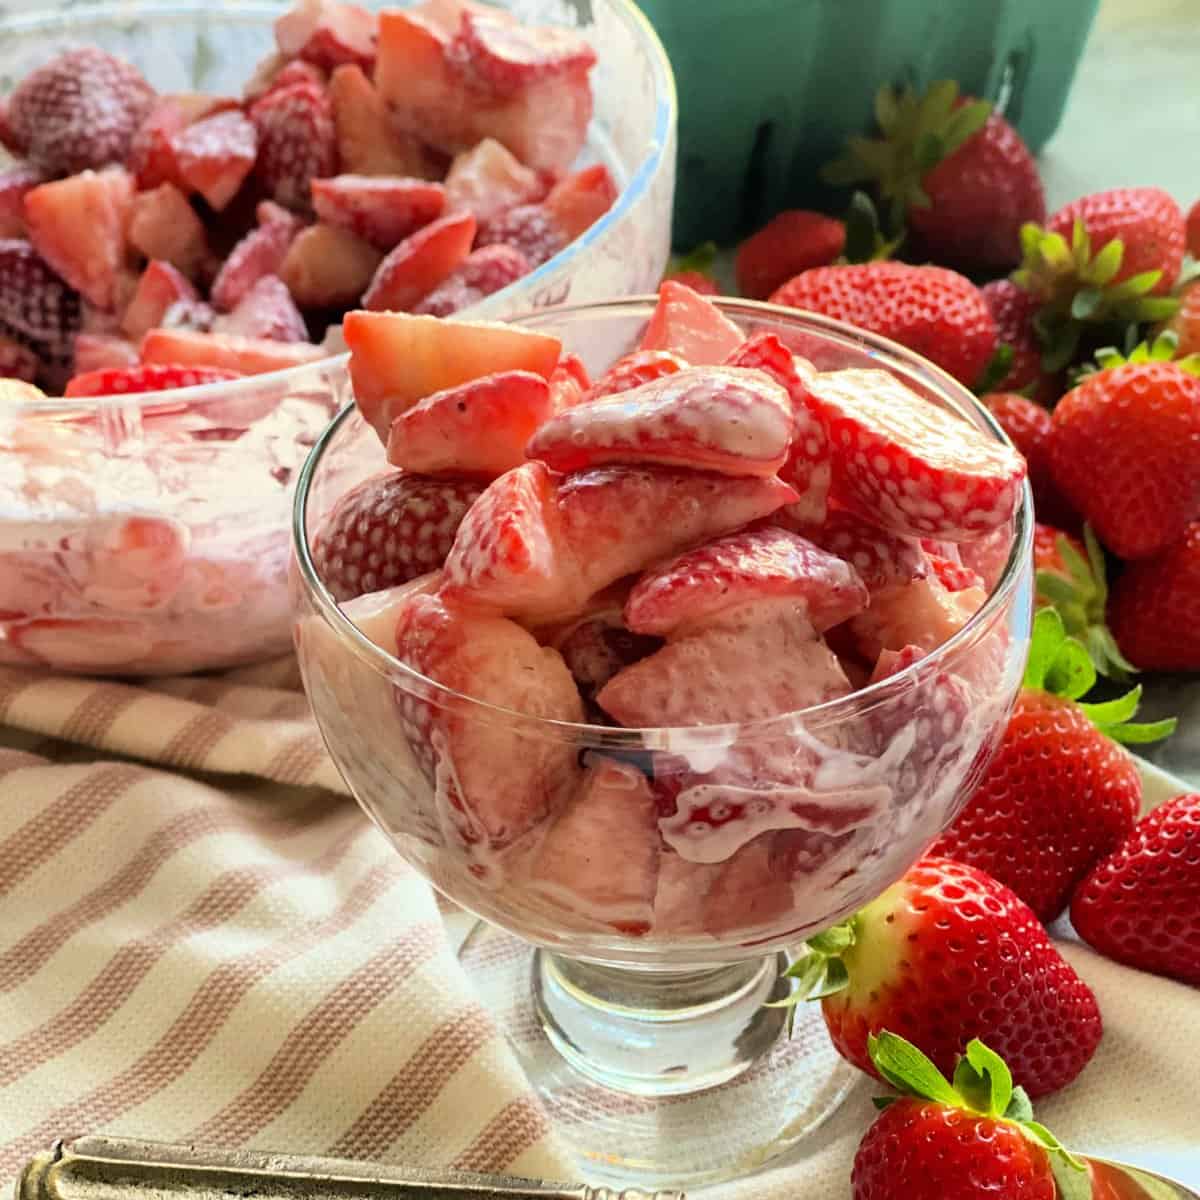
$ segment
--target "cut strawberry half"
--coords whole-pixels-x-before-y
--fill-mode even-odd
[[[494,373],[426,397],[393,420],[387,444],[388,462],[411,471],[431,474],[449,471],[492,479],[525,462],[524,444],[550,413],[551,397],[546,379],[527,370]]]
[[[297,83],[311,83],[323,88],[327,81],[325,71],[312,63],[298,59],[287,59],[282,53],[276,53],[261,61],[243,89],[243,108],[272,92]]]
[[[669,637],[685,635],[746,608],[772,601],[785,601],[819,633],[848,619],[867,606],[868,592],[851,564],[816,547],[802,537],[773,526],[731,534],[685,552],[645,573],[634,587],[624,607],[625,624],[634,632]]]
[[[798,531],[817,545],[851,564],[872,594],[925,578],[929,571],[928,560],[919,542],[915,539],[888,532],[844,510],[830,512],[819,527],[798,526]]]
[[[542,180],[538,173],[525,166],[504,146],[493,138],[484,138],[477,145],[455,156],[444,181],[447,212],[472,212],[480,226],[515,207],[540,200],[545,190]]]
[[[552,216],[543,203],[517,205],[492,218],[479,228],[475,244],[480,247],[502,244],[515,246],[534,268],[549,260],[568,244],[569,238],[566,232]]]
[[[462,321],[446,322],[427,316],[357,312],[347,313],[342,329],[350,355],[350,375],[361,414],[385,442],[395,418],[425,397],[498,371],[530,371],[548,379],[559,361],[561,341],[548,335],[501,324]]]
[[[121,329],[130,338],[137,340],[152,328],[161,326],[167,311],[179,301],[196,301],[199,295],[188,279],[168,262],[151,261],[141,275],[135,292],[122,317]]]
[[[311,199],[310,185],[313,179],[331,176],[336,170],[337,143],[331,103],[325,90],[313,83],[296,83],[270,92],[255,102],[248,112],[257,134],[258,148],[255,171],[264,190],[279,203],[296,211],[308,211]]]
[[[75,376],[68,383],[64,394],[68,397],[112,396],[171,390],[221,382],[239,378],[239,372],[220,368],[171,363],[157,363],[96,370]]]
[[[530,272],[532,266],[518,248],[504,244],[484,246],[472,252],[413,309],[414,313],[444,317],[449,316],[468,308],[508,286]]]
[[[538,80],[582,68],[586,70],[596,63],[596,54],[587,41],[573,32],[563,29],[537,28],[514,21],[510,14],[479,7],[463,6],[458,31],[447,52],[448,60],[455,71],[463,75],[470,86],[500,96],[509,95]]]
[[[45,180],[45,175],[30,166],[18,165],[0,171],[0,238],[12,238],[24,236],[26,231],[23,205],[26,194]]]
[[[274,205],[265,215],[269,218],[238,241],[224,261],[212,285],[211,292],[212,303],[222,311],[231,311],[260,278],[279,274],[290,245],[302,228],[301,221],[285,209]]]
[[[875,663],[884,650],[901,651],[911,645],[929,653],[960,631],[985,601],[987,594],[979,587],[970,587],[953,591],[947,589],[936,575],[931,573],[924,578],[874,594],[869,609],[853,618],[849,624],[859,653],[867,663]]]
[[[626,355],[618,360],[588,389],[586,398],[588,402],[626,392],[663,377],[675,374],[687,368],[687,362],[673,352],[658,350],[639,350]]]
[[[298,366],[317,361],[326,356],[322,348],[308,343],[288,343],[224,334],[192,332],[188,330],[159,328],[147,333],[141,342],[140,355],[142,363],[217,367],[248,375],[264,373]]]
[[[725,367],[691,368],[667,375],[613,397],[594,400],[554,416],[532,437],[526,453],[563,473],[606,463],[653,463],[740,475],[773,476],[786,460],[792,427],[791,403],[784,389],[760,373]]]
[[[591,385],[587,369],[577,355],[566,353],[561,358],[549,378],[551,398],[551,412],[558,413],[583,401]]]
[[[213,332],[284,342],[304,342],[308,340],[308,332],[302,315],[297,308],[287,287],[279,277],[267,275],[261,278],[230,313],[217,318],[213,326]]]
[[[996,441],[911,391],[887,371],[854,369],[817,375],[808,386],[832,445],[835,494],[866,517],[898,534],[956,541],[969,541],[1009,521],[1019,502],[1026,469],[1024,461],[1010,446]]]
[[[255,165],[258,148],[256,126],[239,111],[229,111],[210,116],[189,125],[171,137],[170,142],[179,180],[189,189],[199,193],[214,210],[222,211],[237,193]]]
[[[327,0],[302,0],[276,21],[274,28],[276,42],[281,53],[288,58],[300,58],[329,72],[342,64],[354,64],[368,70],[374,66],[376,41],[378,34],[378,18],[376,14],[357,5]]]
[[[138,348],[133,342],[121,337],[99,334],[80,333],[76,335],[74,341],[73,368],[76,374],[83,374],[108,368],[125,368],[135,366],[138,362]]]
[[[129,245],[149,259],[169,263],[187,276],[194,277],[208,257],[207,235],[203,223],[183,193],[174,184],[164,183],[154,189],[137,193],[133,198],[128,231]]]
[[[639,344],[641,350],[666,350],[677,354],[694,366],[722,364],[743,342],[743,333],[707,299],[686,286],[667,280],[660,286],[658,303]]]
[[[344,227],[382,250],[389,250],[418,229],[439,217],[445,207],[446,193],[441,184],[410,178],[367,176],[346,174],[327,179],[313,179],[312,184],[313,206],[318,217],[329,224]]]
[[[443,217],[419,229],[394,248],[380,264],[362,300],[364,308],[371,311],[407,311],[428,295],[462,263],[470,252],[476,229],[475,218],[467,212]]]
[[[357,302],[370,283],[381,262],[382,254],[377,248],[345,229],[319,222],[305,228],[291,241],[279,270],[279,275],[298,304],[306,308],[342,307]]]
[[[581,236],[613,206],[618,196],[618,189],[607,166],[598,163],[567,176],[551,188],[543,203],[569,242]]]
[[[398,132],[393,126],[386,105],[360,67],[345,64],[333,71],[328,88],[334,118],[339,165],[342,171],[359,175],[431,178],[438,173],[431,154],[415,134]]]
[[[117,302],[118,274],[125,261],[126,236],[133,196],[133,179],[121,168],[111,168],[101,172],[89,171],[35,187],[25,195],[24,210],[30,239],[42,259],[85,298],[101,310],[111,311]]]
[[[387,471],[368,478],[341,497],[325,517],[313,541],[312,554],[318,576],[339,602],[406,583],[442,566],[462,518],[483,489],[479,482],[447,478],[433,479],[402,471]]]

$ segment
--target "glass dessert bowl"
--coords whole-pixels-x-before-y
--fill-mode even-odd
[[[21,218],[24,193],[42,187],[97,186],[106,173],[11,169],[0,146],[0,376],[36,377],[50,391],[61,391],[65,374],[90,368],[134,371],[142,336],[142,359],[168,371],[179,361],[227,377],[161,392],[99,396],[94,388],[67,403],[0,382],[0,663],[49,667],[56,670],[141,675],[227,667],[283,653],[290,639],[286,590],[287,522],[296,470],[321,428],[344,401],[345,362],[336,323],[345,304],[287,299],[286,259],[259,282],[281,288],[290,323],[287,337],[261,336],[239,323],[243,301],[198,300],[216,265],[207,259],[192,271],[195,281],[149,250],[140,276],[110,262],[120,298],[82,297],[32,253]],[[597,52],[590,78],[594,109],[576,167],[603,164],[617,189],[610,208],[571,241],[509,285],[479,298],[471,312],[492,317],[561,302],[642,290],[656,283],[666,263],[674,172],[675,97],[669,65],[651,28],[629,0],[600,0],[582,12],[573,4],[515,0],[498,5],[524,20],[577,29]],[[274,22],[292,6],[284,4],[183,4],[84,4],[65,11],[16,11],[0,15],[0,104],[29,74],[67,49],[93,46],[133,64],[159,93],[240,96],[256,65],[275,49]],[[254,239],[289,226],[290,248],[315,229],[272,203],[255,206],[245,184],[224,209],[182,194],[170,183],[146,184],[132,200],[141,220],[146,199],[169,191],[181,218],[157,223],[154,243],[166,247],[176,226],[198,227],[211,257]],[[76,212],[71,235],[58,239],[59,272],[100,257],[80,252],[86,223]],[[48,276],[53,295],[15,286],[28,270]],[[126,319],[135,304],[155,314],[134,331]],[[211,335],[253,343],[232,349],[204,343]],[[359,180],[338,146],[340,175]],[[199,120],[241,120],[235,108]],[[211,333],[190,321],[233,322]],[[273,312],[268,290],[254,320]],[[317,243],[312,259],[338,262]],[[123,317],[120,311],[136,278],[137,290]],[[149,234],[135,244],[140,263]]]
[[[846,1085],[815,1009],[800,1013],[790,1041],[779,1002],[790,990],[783,973],[805,939],[854,912],[905,872],[964,803],[991,755],[1020,682],[1030,621],[1032,515],[1027,491],[975,561],[987,584],[957,630],[919,657],[888,641],[919,642],[921,613],[896,610],[861,632],[888,669],[855,667],[855,652],[773,634],[770,621],[724,656],[730,692],[777,694],[803,678],[808,701],[796,710],[722,723],[628,727],[602,723],[619,706],[608,689],[571,700],[573,676],[537,656],[568,654],[570,638],[621,601],[602,593],[583,618],[551,633],[529,621],[545,648],[485,614],[448,650],[429,579],[339,602],[322,581],[316,535],[346,491],[385,467],[383,447],[356,407],[349,407],[325,431],[299,476],[294,517],[296,641],[306,688],[328,748],[355,796],[396,848],[445,895],[481,919],[461,954],[589,1179],[693,1184],[743,1173],[802,1141],[838,1103]],[[881,369],[999,444],[1004,436],[968,392],[917,355],[833,321],[749,302],[719,301],[720,311],[746,336],[769,332],[823,373],[852,368]],[[636,345],[655,309],[654,300],[634,299],[525,315],[514,326],[553,335],[596,378]],[[462,652],[455,675],[438,682],[399,659],[398,637],[427,655]],[[501,707],[468,694],[493,678],[521,679],[526,703]],[[642,711],[655,680],[641,675],[620,701],[628,713]],[[627,679],[654,655],[654,646],[630,651]],[[690,521],[701,501],[686,495],[672,513]],[[687,711],[689,688],[680,686],[668,708]],[[432,619],[414,633],[414,611]],[[750,700],[732,710],[770,709]]]

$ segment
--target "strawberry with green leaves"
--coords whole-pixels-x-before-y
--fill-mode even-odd
[[[870,1038],[869,1051],[875,1070],[901,1094],[876,1100],[881,1113],[862,1140],[855,1158],[852,1175],[853,1200],[1081,1200],[1092,1195],[1087,1165],[1066,1150],[1048,1129],[1034,1120],[1028,1095],[1015,1084],[1005,1060],[977,1038],[971,1039],[955,1068],[952,1082],[913,1044],[886,1030]]]
[[[1020,258],[1019,232],[1023,223],[1043,221],[1045,210],[1043,189],[1033,157],[1015,129],[986,101],[960,96],[956,82],[946,79],[934,83],[922,94],[885,87],[876,96],[875,111],[881,137],[850,139],[847,155],[826,167],[824,178],[837,184],[875,181],[895,228],[907,227],[922,249],[935,261],[967,269],[998,271],[1012,267]]]
[[[983,402],[1026,461],[1030,485],[1033,493],[1035,509],[1039,520],[1053,525],[1073,528],[1079,525],[1078,516],[1059,491],[1054,481],[1050,457],[1050,443],[1052,436],[1052,420],[1050,411],[1039,403],[1016,392],[999,391],[983,395]]]
[[[1045,924],[1065,910],[1074,888],[1096,861],[1113,850],[1132,829],[1141,805],[1142,787],[1135,762],[1119,743],[1140,744],[1166,737],[1176,726],[1173,720],[1144,724],[1131,723],[1141,698],[1140,686],[1112,701],[1088,704],[1080,700],[1095,684],[1096,674],[1084,644],[1067,636],[1055,608],[1038,611],[1023,687],[996,754],[971,800],[929,851],[983,869],[1018,895]]]

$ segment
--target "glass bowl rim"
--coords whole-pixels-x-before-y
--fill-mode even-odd
[[[411,667],[376,644],[351,621],[317,575],[308,541],[305,516],[313,480],[323,455],[356,408],[352,399],[335,415],[314,444],[299,473],[293,499],[291,527],[291,556],[304,592],[333,636],[384,677],[406,676],[418,694],[467,708],[473,715],[573,737],[595,748],[678,749],[689,742],[702,745],[776,734],[799,717],[825,724],[844,713],[848,718],[873,703],[884,703],[909,683],[936,670],[976,636],[980,627],[991,623],[1014,595],[1024,568],[1031,564],[1034,523],[1032,493],[1027,476],[1014,514],[1015,534],[1003,571],[982,605],[954,635],[911,665],[894,674],[817,705],[748,721],[686,726],[619,727],[553,720],[497,705],[445,686]],[[953,407],[974,412],[1000,443],[1013,444],[985,405],[962,384],[931,361],[889,339],[817,313],[733,297],[711,297],[722,311],[788,322],[883,355],[916,372],[947,396]],[[642,308],[653,308],[656,295],[641,295],[527,311],[507,319],[514,324]],[[301,619],[293,604],[293,622]]]
[[[605,238],[630,210],[648,194],[666,160],[678,111],[677,89],[670,61],[656,30],[634,0],[598,0],[613,10],[643,44],[650,59],[656,102],[654,129],[643,156],[634,166],[615,203],[599,220],[547,261],[508,286],[531,288]],[[195,0],[191,3],[138,3],[131,12],[129,4],[105,3],[53,10],[37,9],[0,16],[0,30],[25,33],[70,23],[78,15],[92,21],[110,18],[128,22],[132,15],[184,15],[213,11],[214,5]],[[260,387],[300,388],[314,371],[345,369],[349,356],[345,351],[292,366],[233,380],[172,389],[167,395],[184,395],[190,403],[197,399],[236,399],[253,393]],[[115,408],[146,407],[165,402],[162,390],[95,397],[53,397],[19,402],[5,407],[10,414],[59,414]],[[287,3],[219,3],[216,8],[238,17],[287,11]],[[506,287],[480,303],[485,305],[505,295]],[[485,309],[475,320],[493,319]]]

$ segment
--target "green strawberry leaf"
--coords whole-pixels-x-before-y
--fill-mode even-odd
[[[1006,1114],[1012,1098],[1013,1088],[1011,1072],[1002,1058],[976,1037],[967,1045],[965,1054],[959,1059],[954,1076],[954,1087],[975,1111],[989,1116],[1002,1116]]]
[[[808,944],[810,950],[830,956],[838,955],[855,944],[856,936],[854,926],[850,921],[834,926],[810,938]]]
[[[1124,745],[1139,745],[1148,744],[1162,740],[1174,733],[1178,724],[1177,718],[1168,718],[1153,723],[1137,724],[1125,724],[1105,731],[1110,738]]]
[[[1084,1164],[1080,1163],[1076,1166],[1063,1154],[1051,1152],[1049,1156],[1057,1190],[1056,1200],[1091,1200],[1092,1194],[1091,1178]],[[1028,1130],[1028,1124],[1021,1127]]]
[[[976,394],[982,396],[992,391],[1001,380],[1008,374],[1014,355],[1014,349],[1010,344],[1001,343],[997,347],[985,367],[974,388]]]
[[[952,154],[967,141],[982,129],[991,114],[993,107],[988,100],[975,100],[964,104],[954,110],[945,124],[945,128],[942,136],[946,155]]]
[[[1027,1122],[1033,1120],[1033,1110],[1031,1102],[1024,1088],[1018,1086],[1013,1088],[1011,1097],[1004,1115],[1011,1120],[1019,1122]]]
[[[1178,724],[1174,717],[1151,723],[1133,724],[1130,719],[1137,713],[1143,691],[1140,684],[1122,696],[1110,701],[1094,703],[1084,703],[1079,706],[1101,732],[1121,744],[1145,744],[1163,739],[1173,733]]]
[[[1092,659],[1085,646],[1074,638],[1065,638],[1046,673],[1044,686],[1046,690],[1055,695],[1075,700],[1087,694],[1095,684],[1097,676]]]
[[[925,1054],[905,1039],[888,1031],[868,1036],[868,1051],[872,1062],[882,1077],[904,1094],[927,1099],[954,1107],[962,1107],[961,1099],[950,1084]]]
[[[1142,687],[1138,685],[1122,696],[1109,701],[1081,705],[1093,723],[1102,729],[1128,721],[1137,713],[1142,694]]]
[[[1077,292],[1072,298],[1070,308],[1070,314],[1073,319],[1080,321],[1085,321],[1091,318],[1100,308],[1104,300],[1104,293],[1097,288],[1086,288]]]
[[[696,271],[703,274],[711,275],[719,249],[714,241],[708,241],[700,244],[686,254],[672,256],[666,274],[673,274],[689,271]]]
[[[1034,615],[1029,653],[1023,683],[1027,688],[1043,689],[1047,673],[1066,636],[1061,616],[1053,607],[1040,610]]]

